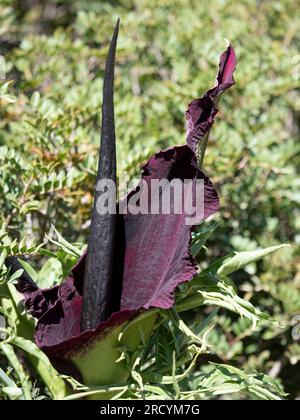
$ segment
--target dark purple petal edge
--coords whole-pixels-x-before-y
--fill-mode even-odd
[[[219,65],[219,71],[216,79],[217,83],[215,87],[206,92],[201,98],[195,100],[190,103],[186,112],[187,128],[187,144],[196,154],[196,147],[201,140],[210,130],[214,122],[215,117],[218,111],[217,104],[217,98],[226,90],[234,84],[233,73],[236,66],[236,56],[233,48],[230,44],[226,51],[221,55]]]

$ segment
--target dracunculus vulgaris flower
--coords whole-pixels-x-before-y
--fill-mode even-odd
[[[99,215],[95,209],[96,191],[87,251],[78,261],[67,278],[61,285],[45,290],[39,289],[24,272],[16,287],[24,296],[25,307],[37,319],[35,335],[36,344],[45,352],[55,366],[62,372],[76,372],[85,385],[106,385],[126,381],[129,372],[124,361],[120,360],[120,349],[135,350],[153,331],[157,314],[156,308],[167,309],[174,305],[174,292],[177,286],[194,278],[197,273],[197,265],[190,252],[191,234],[194,226],[187,225],[182,214],[135,214]],[[187,124],[186,144],[161,151],[154,155],[143,168],[142,179],[149,185],[153,179],[204,180],[204,220],[218,211],[219,202],[218,196],[211,182],[201,169],[206,142],[217,113],[217,99],[223,92],[234,84],[233,76],[236,60],[233,48],[230,44],[226,51],[221,55],[216,85],[202,96],[189,104],[186,114]],[[101,144],[97,179],[108,178],[115,180],[116,169],[113,91],[115,54],[119,23],[117,23],[107,59],[103,92]],[[5,263],[13,269],[19,265],[13,257],[9,257]]]

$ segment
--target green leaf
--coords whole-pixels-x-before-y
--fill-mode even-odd
[[[35,282],[36,282],[37,278],[37,273],[31,265],[26,261],[20,258],[18,260],[20,263],[28,273]]]
[[[34,108],[36,108],[38,105],[40,101],[40,92],[38,91],[36,91],[32,94],[31,99],[31,103]]]
[[[26,352],[31,362],[38,373],[41,379],[44,381],[52,395],[53,399],[62,399],[68,394],[66,382],[60,377],[58,373],[51,364],[48,358],[32,341],[25,339],[21,337],[13,337],[10,343],[20,348]]]
[[[0,349],[2,352],[6,357],[9,362],[11,367],[13,368],[15,373],[18,377],[21,385],[22,387],[22,393],[24,394],[24,398],[27,400],[31,400],[31,383],[29,378],[23,367],[22,363],[19,360],[14,351],[13,346],[4,342],[2,344],[0,341]]]
[[[44,265],[38,274],[37,281],[38,286],[41,288],[49,288],[59,283],[62,278],[62,265],[60,261],[56,258],[50,258]]]
[[[19,400],[19,399],[23,400],[23,393],[21,388],[15,387],[3,387],[2,389],[3,393],[7,395],[11,400],[15,400],[15,399]]]
[[[52,227],[56,235],[57,235],[58,241],[56,241],[51,238],[47,235],[46,236],[48,240],[62,249],[68,254],[69,254],[78,258],[79,257],[81,256],[82,252],[80,249],[75,246],[64,239],[61,234],[57,231],[53,225],[52,226]]]
[[[257,261],[283,248],[291,246],[287,244],[283,244],[281,245],[275,246],[259,250],[253,251],[238,252],[232,257],[228,259],[218,268],[217,273],[218,276],[224,277],[244,267],[249,264]]]
[[[12,95],[8,94],[2,94],[4,95],[0,95],[0,98],[4,100],[9,103],[13,103],[16,102],[16,97]]]
[[[202,248],[205,243],[209,238],[218,226],[218,222],[213,222],[210,224],[201,224],[199,228],[197,230],[193,235],[192,243],[191,248],[191,253],[193,257],[196,257]]]
[[[13,284],[17,282],[15,281],[20,278],[20,276],[23,274],[24,270],[22,269],[17,270],[11,277],[10,276],[9,283]]]
[[[0,382],[6,385],[7,386],[12,387],[16,387],[16,385],[12,379],[0,368]]]
[[[11,81],[6,82],[1,86],[0,91],[0,96],[4,95],[7,91],[9,86],[13,83],[12,79]]]

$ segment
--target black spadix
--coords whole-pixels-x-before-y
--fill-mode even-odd
[[[83,306],[81,318],[81,331],[95,328],[100,322],[108,318],[112,309],[111,296],[112,298],[112,286],[115,244],[116,225],[117,221],[115,214],[108,214],[102,215],[97,212],[96,204],[101,192],[97,190],[97,184],[100,179],[108,179],[116,183],[116,157],[114,111],[114,76],[116,48],[119,29],[119,19],[118,19],[111,42],[106,62],[103,89],[102,119],[101,140],[99,159],[90,230],[86,259],[83,292]],[[5,259],[5,264],[12,274],[22,269],[23,273],[21,274],[17,288],[25,292],[35,292],[38,288],[34,282],[15,256],[10,256]]]
[[[115,134],[114,111],[114,79],[115,59],[117,40],[119,28],[119,19],[118,19],[111,42],[106,62],[103,89],[102,119],[101,140],[98,169],[96,183],[88,244],[84,279],[83,296],[83,307],[81,321],[81,331],[95,328],[102,321],[106,319],[110,314],[114,257],[116,226],[116,214],[99,214],[96,207],[97,200],[102,192],[96,190],[98,181],[102,179],[108,179],[116,183],[116,157]]]

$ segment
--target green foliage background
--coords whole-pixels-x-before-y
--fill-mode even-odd
[[[105,56],[115,21],[119,15],[122,23],[118,49],[115,97],[119,171],[120,179],[126,173],[131,178],[137,176],[141,166],[154,152],[172,145],[185,143],[184,113],[188,103],[213,85],[219,56],[226,46],[224,38],[230,40],[236,51],[238,63],[235,75],[236,85],[222,98],[219,117],[212,131],[203,168],[216,184],[221,198],[219,225],[200,254],[199,261],[203,268],[211,261],[233,250],[251,250],[287,242],[294,246],[249,266],[233,276],[242,296],[290,327],[283,329],[261,326],[250,336],[248,323],[224,312],[219,312],[214,322],[218,325],[211,335],[213,350],[209,360],[257,369],[279,379],[292,399],[300,395],[300,344],[291,337],[292,317],[300,313],[299,202],[300,61],[299,0],[266,1],[242,0],[170,0],[68,1],[0,0],[0,53],[5,57],[7,77],[2,81],[0,95],[0,216],[10,237],[30,249],[29,241],[47,242],[56,236],[51,224],[70,242],[85,242],[87,237],[101,121],[101,92]],[[50,266],[59,282],[65,274],[60,266]]]

